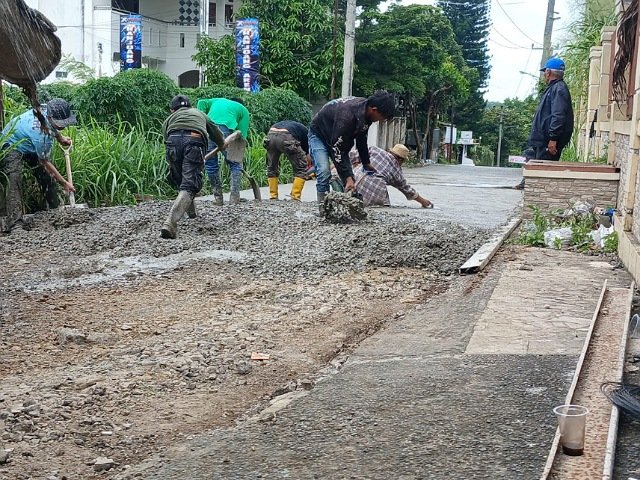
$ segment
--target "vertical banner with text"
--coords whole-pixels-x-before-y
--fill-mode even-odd
[[[236,48],[236,83],[238,87],[250,92],[255,93],[260,90],[259,75],[260,64],[259,51],[260,47],[259,26],[259,22],[257,18],[237,19],[235,32]]]
[[[134,68],[141,68],[142,64],[142,15],[122,15],[120,18],[120,66],[122,71]]]

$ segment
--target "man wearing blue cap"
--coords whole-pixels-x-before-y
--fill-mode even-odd
[[[548,59],[541,71],[547,87],[542,95],[534,117],[528,142],[530,154],[526,154],[528,159],[531,155],[533,159],[558,161],[564,148],[569,142],[573,132],[574,120],[571,97],[569,90],[564,80],[565,63],[561,58],[553,57]],[[524,189],[524,180],[514,188],[519,189]]]

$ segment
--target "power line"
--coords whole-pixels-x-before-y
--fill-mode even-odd
[[[511,44],[515,47],[516,47],[524,49],[529,49],[529,47],[525,47],[517,44],[508,38],[500,32],[492,25],[491,27],[498,35]]]
[[[533,39],[525,33],[509,15],[501,4],[499,0],[495,0],[497,4],[503,12],[505,15],[516,28],[521,33],[527,38],[536,44],[541,45],[539,46],[543,45],[539,42]]]
[[[505,45],[498,42],[490,38],[489,41],[490,42],[495,44],[501,47],[509,49],[514,49],[518,50],[525,49],[527,50],[531,47],[522,47]]]

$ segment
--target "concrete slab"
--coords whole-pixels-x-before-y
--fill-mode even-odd
[[[405,169],[405,175],[408,181],[420,194],[434,202],[435,209],[422,209],[417,202],[408,200],[399,191],[392,187],[388,188],[392,207],[370,207],[398,213],[414,215],[418,218],[425,215],[448,221],[489,228],[494,228],[504,223],[521,201],[523,192],[509,188],[521,180],[521,170],[510,168],[478,167],[455,165],[430,165],[425,167]],[[305,183],[302,196],[303,202],[316,202],[315,180]],[[290,201],[288,196],[291,190],[291,184],[282,184],[279,188],[280,201]],[[244,189],[241,193],[241,198],[250,201],[254,200],[253,191]],[[262,201],[269,201],[268,187],[261,187]],[[197,201],[213,201],[213,195],[198,197]],[[228,192],[224,199],[228,202]]]
[[[488,353],[497,354],[580,354],[585,334],[590,324],[604,279],[610,279],[610,285],[623,287],[624,283],[614,281],[619,277],[628,281],[628,274],[604,261],[592,261],[568,252],[532,249],[525,256],[515,257],[506,267],[486,308],[474,328],[474,332],[465,353],[474,354]]]

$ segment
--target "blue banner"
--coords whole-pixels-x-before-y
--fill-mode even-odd
[[[122,71],[134,68],[141,68],[142,64],[142,15],[122,15],[120,18],[120,66]]]
[[[260,47],[259,22],[257,18],[237,19],[235,32],[236,46],[236,79],[238,87],[250,92],[255,93],[260,90],[259,74],[260,66],[260,60],[259,53]]]

